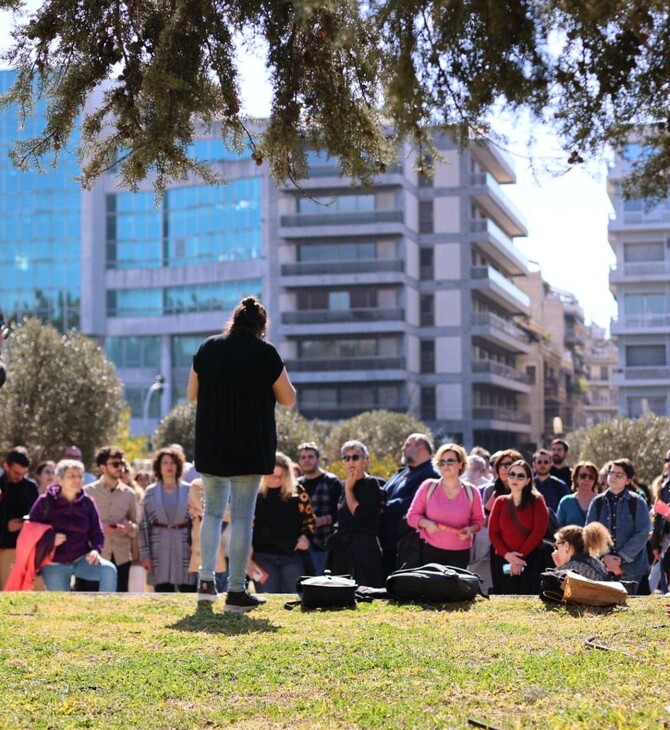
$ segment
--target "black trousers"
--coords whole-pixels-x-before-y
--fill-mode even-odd
[[[491,570],[494,588],[491,592],[509,595],[533,595],[538,596],[540,591],[540,575],[546,568],[546,560],[544,551],[541,546],[531,552],[526,558],[526,569],[518,576],[507,575],[503,572],[503,568],[507,563],[505,559],[493,553],[491,561]]]

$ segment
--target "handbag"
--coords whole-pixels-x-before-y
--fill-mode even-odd
[[[332,575],[327,570],[322,576],[301,576],[296,583],[296,591],[299,596],[299,600],[285,603],[285,608],[290,609],[298,605],[308,609],[317,608],[350,608],[356,606],[356,592],[358,588],[358,584],[351,575]]]
[[[388,597],[397,601],[412,602],[430,602],[441,603],[460,602],[473,600],[477,595],[485,595],[481,592],[479,576],[467,570],[452,566],[447,566],[434,563],[430,563],[418,568],[396,570],[387,578],[386,585]]]
[[[625,604],[628,594],[626,587],[619,581],[595,581],[568,570],[550,570],[542,573],[540,581],[540,596],[545,602],[605,607]]]

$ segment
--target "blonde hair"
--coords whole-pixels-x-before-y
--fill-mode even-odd
[[[433,458],[433,466],[438,469],[437,464],[448,451],[451,451],[455,453],[459,463],[459,476],[462,475],[467,467],[467,453],[461,445],[454,443],[448,443],[440,446],[437,450]]]
[[[294,464],[290,458],[281,452],[276,452],[275,461],[275,467],[280,467],[283,471],[280,493],[281,499],[285,501],[289,499],[297,494],[297,480],[293,470]],[[268,475],[264,475],[261,480],[259,491],[260,496],[266,497],[269,486]]]
[[[575,553],[586,553],[591,556],[596,558],[608,552],[613,544],[613,540],[609,531],[605,526],[598,522],[593,522],[583,527],[573,525],[569,525],[558,530],[555,534],[555,540],[561,542],[567,542],[575,551]]]

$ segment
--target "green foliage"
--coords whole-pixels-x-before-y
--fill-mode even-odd
[[[52,326],[30,318],[18,326],[6,346],[9,375],[7,383],[0,391],[0,450],[3,454],[10,446],[21,444],[27,447],[35,463],[45,458],[58,459],[64,446],[74,443],[80,447],[86,464],[91,465],[96,448],[114,440],[123,406],[122,387],[114,367],[96,344],[74,330],[62,335]]]
[[[310,441],[316,441],[316,436],[314,430],[310,422],[293,409],[286,408],[279,406],[276,411],[277,449],[291,457],[295,461],[297,458],[297,447],[301,442]]]
[[[195,440],[195,427],[196,405],[193,401],[176,405],[160,422],[152,438],[153,449],[157,449],[178,442],[183,448],[189,461],[194,458]]]
[[[611,459],[626,457],[632,461],[636,469],[636,481],[650,485],[655,478],[662,472],[665,453],[670,446],[670,418],[648,414],[636,419],[618,417],[608,422],[573,432],[566,439],[570,445],[570,461],[574,463],[581,459],[591,461],[600,467]]]
[[[123,450],[127,463],[132,463],[138,460],[146,458],[147,454],[147,441],[145,435],[135,436],[130,435],[130,431],[131,411],[129,407],[123,409],[119,423],[117,435],[113,443]]]
[[[626,609],[547,609],[538,598],[501,596],[453,605],[395,605],[382,599],[341,611],[285,611],[286,596],[269,595],[267,605],[247,616],[224,614],[219,602],[213,610],[197,610],[194,594],[106,595],[71,593],[64,602],[63,593],[0,593],[0,675],[3,681],[3,728],[96,728],[157,730],[167,728],[294,728],[304,730],[483,727],[561,730],[664,728],[667,724],[667,678],[663,669],[670,661],[670,625],[664,612],[664,601],[656,597],[635,598]],[[587,636],[613,651],[597,651],[584,645]]]
[[[219,134],[233,150],[250,146],[256,163],[267,161],[276,180],[299,179],[307,173],[305,146],[324,149],[339,160],[345,173],[366,183],[395,159],[399,140],[409,139],[418,149],[420,170],[433,152],[432,132],[442,129],[462,143],[491,134],[490,124],[500,109],[525,109],[557,130],[571,166],[609,145],[627,142],[633,123],[649,125],[639,132],[646,150],[633,166],[625,190],[653,199],[664,197],[669,185],[670,147],[666,85],[670,52],[666,2],[659,0],[602,1],[552,0],[495,2],[490,0],[383,0],[373,3],[351,0],[274,2],[199,0],[117,0],[44,0],[27,21],[17,26],[8,59],[18,74],[15,86],[4,96],[4,105],[17,104],[25,116],[40,96],[48,97],[47,123],[41,135],[18,142],[12,157],[23,168],[57,155],[69,139],[92,89],[103,88],[101,106],[83,115],[81,155],[84,185],[90,187],[104,170],[114,168],[131,188],[152,174],[160,192],[168,180],[183,180],[193,173],[213,182],[219,174],[187,154],[198,124]],[[261,133],[242,117],[236,46],[238,40],[264,50],[272,93],[271,115]],[[1,8],[19,8],[20,0],[0,0]]]
[[[376,410],[362,413],[350,419],[341,422],[333,427],[324,445],[324,452],[331,463],[339,460],[341,445],[348,440],[357,439],[366,445],[371,454],[375,454],[380,460],[389,457],[397,462],[400,457],[400,449],[405,440],[411,433],[418,432],[431,436],[430,430],[424,423],[410,415],[383,410]]]

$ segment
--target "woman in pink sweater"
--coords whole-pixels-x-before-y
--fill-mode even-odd
[[[413,500],[407,515],[407,523],[419,532],[422,542],[422,558],[424,563],[432,562],[464,568],[468,566],[472,541],[472,536],[482,528],[485,519],[479,490],[462,482],[461,477],[467,465],[467,455],[462,446],[450,443],[439,447],[432,461],[442,477],[438,480],[430,479],[421,484]]]

